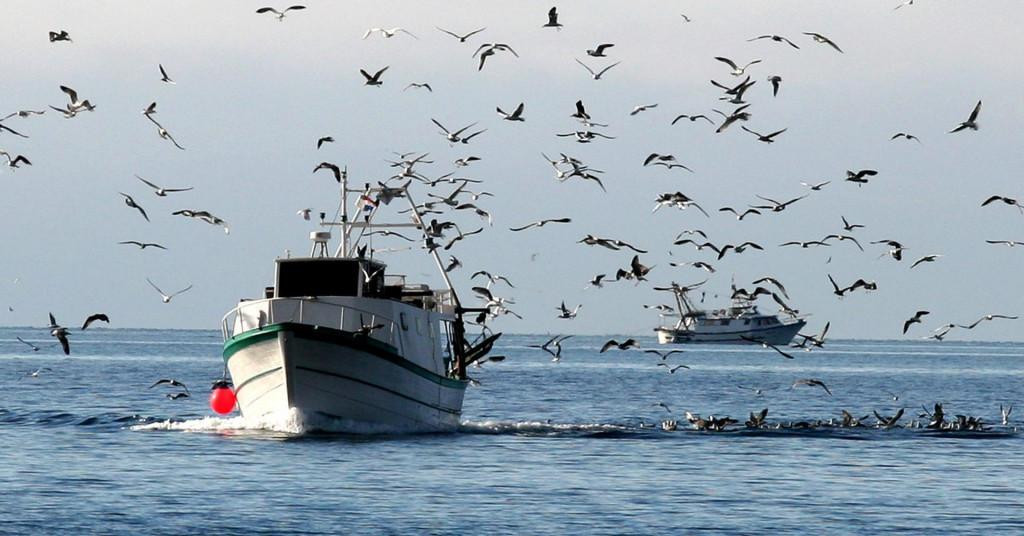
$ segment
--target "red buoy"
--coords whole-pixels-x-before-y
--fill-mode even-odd
[[[236,405],[236,397],[230,382],[222,380],[214,383],[210,396],[210,406],[212,410],[218,414],[223,415],[231,413],[234,409]]]

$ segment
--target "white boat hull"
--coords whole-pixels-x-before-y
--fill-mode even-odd
[[[781,324],[751,329],[704,329],[697,331],[664,327],[656,328],[659,343],[666,344],[701,343],[722,344],[758,344],[762,342],[779,346],[789,344],[800,330],[806,323],[803,319],[787,324]]]
[[[271,325],[247,332],[236,341],[229,341],[225,348],[224,356],[235,386],[239,409],[244,417],[259,417],[295,409],[305,414],[313,414],[385,431],[406,432],[452,431],[458,427],[467,382],[440,376],[398,355],[390,346],[368,338],[329,328],[287,323]]]

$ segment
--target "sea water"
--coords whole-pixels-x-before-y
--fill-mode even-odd
[[[1024,345],[1011,343],[832,341],[812,352],[795,351],[792,361],[761,347],[683,346],[663,363],[690,366],[670,374],[658,356],[637,350],[598,352],[606,337],[574,337],[564,342],[561,361],[527,345],[542,343],[548,336],[505,335],[493,350],[508,359],[469,370],[478,383],[467,390],[461,430],[448,434],[383,434],[293,413],[260,420],[214,416],[207,404],[209,386],[222,372],[220,333],[216,331],[96,329],[71,333],[72,356],[66,358],[45,329],[0,327],[0,534],[690,534],[695,533],[780,534],[901,533],[916,534],[1024,534],[1024,433],[1015,431],[1024,424]],[[831,429],[743,431],[747,414],[767,407],[769,424],[837,420],[843,408],[858,417],[906,410],[901,424],[909,424],[937,402],[943,403],[947,415],[979,416],[992,426],[990,432],[938,434],[921,429]],[[739,418],[733,432],[711,433],[689,429],[686,412]],[[181,390],[151,383],[171,377],[187,384],[193,396],[172,401],[164,395]],[[803,377],[824,380],[833,395],[819,388],[792,384]],[[1020,405],[1002,427],[999,406]],[[677,420],[678,431],[663,431],[661,421]],[[659,348],[653,337],[642,337],[641,348]],[[15,339],[19,336],[41,347],[37,353]]]

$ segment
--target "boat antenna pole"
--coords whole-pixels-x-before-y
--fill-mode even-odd
[[[462,313],[469,311],[463,308],[453,285],[441,259],[436,247],[432,248],[427,247],[451,295],[455,309],[455,320],[453,324],[454,338],[453,352],[456,360],[456,371],[458,378],[463,380],[467,378],[466,369],[466,348],[465,329]],[[427,228],[423,221],[418,209],[407,188],[405,188],[405,195],[411,206],[413,219],[422,230],[425,242],[429,243],[430,238],[427,232]]]
[[[457,309],[461,307],[460,301],[448,274],[445,270],[444,265],[437,251],[437,248],[427,248],[433,259],[453,299],[455,305]],[[415,223],[419,226],[423,234],[425,242],[430,238],[427,232],[427,226],[425,225],[416,205],[409,192],[407,187],[405,187],[405,196],[409,202],[411,207],[411,213]]]
[[[342,222],[341,250],[344,257],[348,256],[348,212],[348,207],[347,196],[348,192],[347,183],[347,164],[341,174],[342,204],[341,224]]]

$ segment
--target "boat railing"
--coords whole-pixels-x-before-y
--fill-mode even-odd
[[[294,323],[328,327],[352,333],[359,332],[365,327],[381,325],[382,327],[370,330],[367,336],[396,348],[404,355],[404,348],[400,331],[407,328],[389,317],[350,305],[341,304],[298,298],[272,298],[272,299],[243,302],[222,317],[222,335],[225,341],[243,333],[270,325],[281,323]]]
[[[434,292],[437,303],[452,309],[454,309],[457,305],[453,291],[446,289],[436,290]]]

